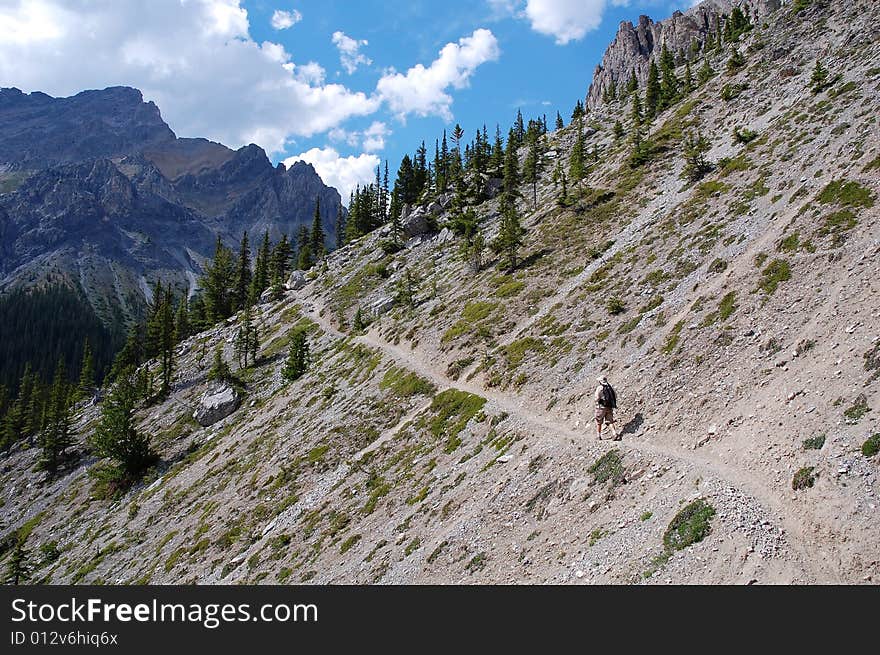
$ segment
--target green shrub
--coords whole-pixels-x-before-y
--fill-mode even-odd
[[[396,367],[392,367],[386,373],[379,385],[380,389],[389,390],[395,395],[402,398],[418,395],[429,395],[434,393],[436,389],[435,385],[414,373],[405,369]]]
[[[792,490],[799,490],[814,486],[815,476],[813,475],[814,467],[803,467],[794,474],[792,482]]]
[[[609,480],[612,480],[612,485],[616,485],[623,481],[624,477],[624,471],[622,457],[619,450],[613,449],[598,459],[588,470],[594,477],[593,483],[603,483]]]
[[[872,457],[880,451],[880,433],[875,433],[864,442],[861,448],[862,454],[867,457]]]
[[[694,543],[701,542],[710,531],[710,521],[717,511],[704,499],[697,499],[686,506],[672,519],[663,537],[663,543],[669,551],[682,549]]]
[[[851,406],[844,411],[844,417],[853,422],[859,421],[866,413],[870,411],[865,394],[859,394],[856,398]]]
[[[607,300],[606,307],[607,311],[612,315],[616,315],[622,313],[627,309],[623,301],[619,297],[615,296]]]
[[[834,203],[842,206],[870,208],[874,206],[874,196],[870,189],[862,186],[856,181],[835,180],[828,184],[820,193],[817,198],[821,203],[826,204]]]
[[[803,441],[803,448],[806,450],[818,450],[822,448],[827,437],[823,434],[818,436],[809,438]]]
[[[780,283],[791,279],[791,272],[790,267],[787,261],[782,259],[775,259],[762,271],[762,277],[759,283],[759,288],[768,296],[772,295],[776,290]]]

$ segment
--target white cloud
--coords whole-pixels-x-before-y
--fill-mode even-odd
[[[291,11],[275,10],[271,18],[271,26],[276,30],[286,30],[302,20],[302,14],[297,10],[295,9]]]
[[[595,30],[600,24],[607,5],[626,6],[631,0],[526,0],[524,6],[522,0],[486,0],[495,15],[509,15],[529,21],[532,29],[539,33],[554,37],[557,44],[562,45],[581,39],[590,31]]]
[[[203,136],[236,147],[252,142],[278,153],[293,136],[306,137],[332,129],[352,117],[372,114],[380,108],[381,100],[336,84],[324,84],[324,70],[313,62],[297,65],[281,45],[270,42],[256,43],[251,37],[247,13],[237,0],[152,0],[148,3],[132,0],[30,0],[26,2],[0,3],[0,80],[6,85],[63,97],[85,89],[119,85],[135,86],[160,107],[167,122],[181,136]]]
[[[399,119],[403,120],[410,112],[422,117],[436,114],[447,121],[452,119],[451,108],[452,98],[446,91],[449,86],[458,89],[466,87],[472,74],[481,64],[499,59],[500,50],[495,36],[488,29],[478,29],[470,36],[461,38],[457,43],[448,43],[441,50],[438,57],[428,67],[418,64],[407,71],[405,75],[392,70],[385,73],[377,84],[377,92]]]
[[[367,152],[373,152],[384,149],[385,145],[385,140],[391,133],[384,122],[374,121],[363,133],[363,149]]]
[[[373,61],[360,52],[360,47],[368,45],[368,40],[356,40],[346,35],[340,31],[335,31],[332,36],[332,41],[339,51],[341,64],[349,75],[353,74],[361,64],[369,66]]]
[[[367,152],[375,152],[384,149],[385,145],[385,139],[392,133],[384,122],[374,121],[367,129],[362,132],[354,131],[349,131],[342,128],[334,128],[328,132],[328,137],[335,142],[344,142],[349,146],[354,148],[360,146]]]
[[[365,153],[355,156],[341,157],[335,149],[331,147],[313,148],[303,153],[285,159],[283,163],[288,167],[299,161],[304,161],[313,165],[325,184],[336,188],[341,195],[343,204],[347,205],[351,194],[358,184],[364,186],[369,184],[375,180],[375,171],[380,162],[379,156]]]

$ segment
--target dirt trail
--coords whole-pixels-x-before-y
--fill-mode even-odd
[[[689,464],[705,477],[713,477],[750,495],[783,526],[799,571],[806,575],[809,582],[839,582],[839,575],[823,562],[818,562],[808,554],[816,550],[809,534],[810,526],[794,519],[791,507],[753,473],[733,468],[707,456],[654,444],[622,441],[613,443],[615,447],[643,454],[650,454]],[[372,331],[354,338],[356,342],[379,349],[397,364],[417,373],[435,384],[441,390],[454,388],[484,397],[502,410],[550,436],[578,442],[592,441],[592,437],[571,428],[566,424],[527,405],[525,399],[516,399],[506,394],[465,381],[453,381],[442,371],[427,361],[417,349],[405,349],[386,341]],[[317,323],[329,334],[339,338],[347,338],[322,315],[320,308],[304,309],[304,314]],[[407,420],[426,407],[417,407],[394,427],[386,431],[379,439],[384,443],[391,439]],[[381,445],[377,440],[358,455],[371,451]]]

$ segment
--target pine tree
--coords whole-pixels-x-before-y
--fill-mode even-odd
[[[675,74],[675,63],[674,56],[664,43],[661,51],[660,64],[660,68],[662,75],[661,90],[659,106],[662,109],[670,106],[675,103],[679,96],[679,81]]]
[[[715,73],[711,66],[709,62],[708,57],[704,57],[703,64],[698,73],[697,78],[700,85],[704,84],[713,77]]]
[[[337,249],[342,248],[345,244],[346,229],[345,216],[343,210],[342,204],[340,203],[337,208],[336,219],[335,224],[336,246]],[[387,173],[387,160],[386,162],[386,175]]]
[[[359,306],[355,314],[353,322],[353,331],[356,333],[360,333],[364,331],[366,327],[366,324],[363,316],[363,312],[360,306]]]
[[[214,381],[223,383],[232,381],[233,379],[230,368],[223,355],[222,345],[218,344],[215,349],[211,368],[206,376],[209,381]]]
[[[828,83],[828,72],[820,60],[817,60],[811,75],[810,84],[811,91],[815,94],[819,93],[827,87]]]
[[[142,332],[140,326],[136,324],[130,327],[124,346],[117,354],[111,367],[110,378],[115,379],[119,375],[121,371],[127,368],[135,369],[142,363],[144,356],[144,352],[142,338]]]
[[[703,135],[699,133],[695,134],[689,132],[685,137],[683,144],[683,153],[685,157],[685,166],[683,170],[682,176],[691,181],[697,181],[712,169],[705,158],[705,153],[709,150],[710,145]]]
[[[85,339],[83,349],[83,355],[77,387],[77,395],[80,399],[89,398],[94,393],[96,381],[94,358],[88,339]]]
[[[687,95],[694,90],[695,86],[690,64],[689,60],[685,66],[685,73],[683,85],[684,91]]]
[[[268,229],[263,235],[260,247],[258,248],[257,255],[252,278],[250,297],[250,302],[256,302],[261,294],[268,286],[271,273],[272,259]]]
[[[179,343],[187,339],[192,333],[192,326],[190,321],[189,304],[186,292],[185,291],[182,295],[178,304],[175,319],[174,337],[175,341]]]
[[[493,244],[493,250],[501,254],[504,264],[509,271],[515,269],[518,262],[518,251],[523,242],[525,231],[521,225],[520,218],[513,203],[505,203],[501,210],[501,219],[499,233]]]
[[[659,70],[655,62],[652,60],[649,67],[649,72],[646,87],[644,106],[645,117],[653,118],[656,114],[660,105],[661,96],[662,92],[659,77]]]
[[[297,255],[297,268],[304,271],[310,269],[313,263],[312,242],[309,230],[307,226],[303,225],[300,228],[297,239],[298,254]],[[353,226],[355,222],[349,221],[349,227]]]
[[[585,110],[583,102],[579,98],[572,112],[571,119],[573,121],[577,120],[585,116]]]
[[[613,131],[614,137],[617,142],[625,135],[625,131],[621,123],[618,119],[614,124]]]
[[[542,156],[540,144],[540,139],[536,134],[530,133],[528,139],[528,152],[523,165],[523,178],[525,182],[532,184],[533,190],[533,204],[537,209],[537,193],[536,186],[543,168],[542,161]]]
[[[303,376],[307,370],[309,365],[309,348],[307,338],[304,330],[298,328],[291,337],[288,356],[282,371],[282,376],[289,381],[293,381]]]
[[[70,431],[70,412],[69,393],[63,359],[59,358],[53,381],[46,413],[45,424],[40,434],[38,441],[41,451],[39,462],[39,468],[47,471],[53,476],[62,462],[66,449],[72,445],[73,441]]]
[[[217,322],[230,316],[233,312],[234,297],[235,269],[232,253],[222,242],[218,236],[215,247],[215,253],[213,261],[208,265],[205,275],[202,277],[201,284],[204,291],[204,299],[207,317],[211,322]]]
[[[411,310],[415,307],[415,297],[418,290],[419,281],[408,267],[400,277],[396,286],[395,300],[397,304],[405,307]]]
[[[637,92],[638,88],[638,81],[634,68],[631,72],[629,79],[626,86],[626,90],[627,94],[631,94]]]
[[[286,280],[289,276],[293,254],[293,249],[286,234],[282,234],[280,241],[275,246],[272,251],[271,259],[272,263],[269,274],[269,283],[271,284],[273,279],[277,277],[282,280]]]
[[[472,231],[468,233],[462,241],[461,252],[469,268],[474,274],[479,273],[482,268],[483,262],[483,255],[485,247],[485,240],[478,226],[474,225]]]
[[[136,427],[135,412],[138,402],[138,391],[134,371],[130,368],[124,370],[118,377],[108,397],[103,403],[101,421],[91,439],[91,444],[97,456],[114,459],[119,478],[137,476],[156,459],[149,446],[149,437],[139,432]]]
[[[247,230],[242,237],[235,274],[235,305],[236,309],[244,307],[248,300],[251,292],[252,280],[251,257]]]
[[[505,152],[500,129],[496,124],[496,133],[489,166],[490,174],[495,178],[501,178],[503,175]]]
[[[560,113],[557,110],[557,114],[555,124],[555,128],[557,131],[560,130],[564,128],[564,122]]]
[[[577,138],[575,143],[571,150],[569,162],[569,174],[572,181],[577,182],[583,179],[586,174],[586,142],[583,128],[582,121],[578,120],[577,124],[578,128]]]
[[[244,309],[241,326],[236,336],[234,344],[235,354],[238,360],[240,369],[245,369],[256,363],[257,355],[259,348],[259,338],[258,329],[254,321],[254,314],[252,305],[248,304]]]
[[[29,559],[29,554],[25,547],[26,537],[19,533],[15,533],[15,542],[11,555],[7,564],[5,583],[11,585],[19,585],[29,579],[32,571]]]
[[[732,75],[745,65],[746,61],[745,58],[740,51],[735,48],[731,48],[730,56],[726,64],[726,70],[728,75]]]
[[[159,349],[161,369],[160,368],[161,382],[160,394],[163,398],[170,392],[172,376],[175,365],[174,359],[175,335],[175,320],[172,304],[172,295],[170,289],[164,296],[159,313],[160,330],[159,335]]]
[[[514,126],[514,131],[516,140],[517,148],[523,145],[525,136],[525,128],[522,114],[520,109],[518,109],[516,118]]]

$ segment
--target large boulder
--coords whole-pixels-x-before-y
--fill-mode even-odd
[[[430,232],[432,228],[431,222],[423,207],[418,207],[408,216],[402,222],[402,226],[404,235],[407,239]]]
[[[232,386],[225,384],[208,390],[202,397],[193,415],[194,419],[202,426],[209,426],[225,418],[235,411],[241,405],[241,396]]]
[[[287,284],[287,288],[291,290],[299,290],[306,286],[308,281],[302,270],[294,270],[289,277]]]
[[[393,297],[387,296],[385,297],[381,297],[372,303],[370,307],[370,311],[373,316],[377,318],[391,310],[395,306],[395,301]]]

